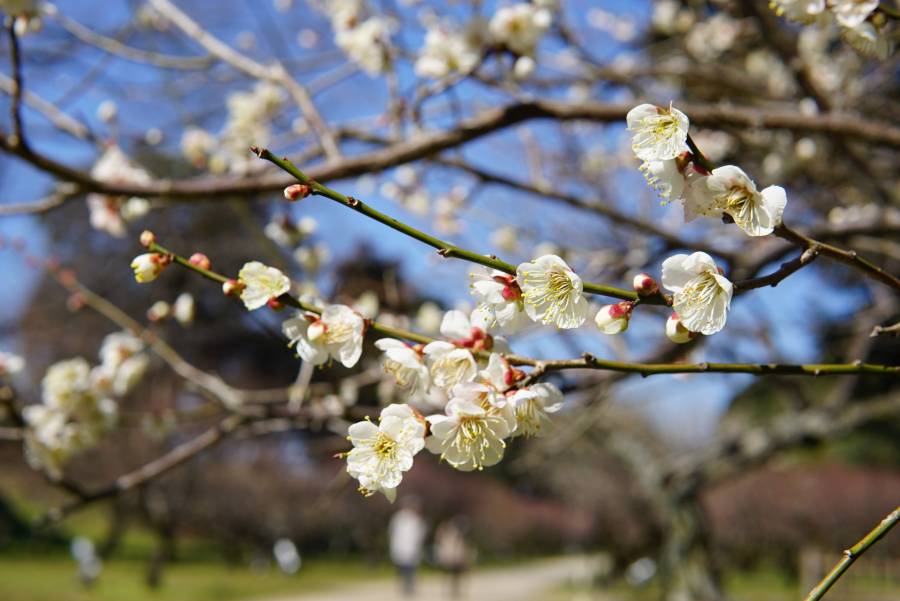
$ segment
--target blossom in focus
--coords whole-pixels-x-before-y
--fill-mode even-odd
[[[519,3],[499,8],[490,20],[489,27],[490,34],[495,42],[504,46],[516,54],[529,56],[533,55],[540,40],[549,28],[552,22],[552,13],[547,9],[539,7],[531,3]]]
[[[433,453],[438,454],[454,468],[464,471],[469,471],[494,465],[502,459],[506,445],[505,440],[511,433],[507,421],[498,415],[492,415],[480,405],[460,399],[450,399],[445,408],[446,415],[433,415],[428,417],[431,434],[425,441],[426,448]]]
[[[472,314],[477,319],[474,324],[463,312],[454,310],[445,314],[440,327],[440,333],[451,341],[435,341],[428,344],[423,349],[433,384],[438,387],[448,391],[459,383],[472,381],[477,373],[477,364],[471,350],[489,350],[493,345],[493,338],[486,333],[486,325],[477,321],[478,315]]]
[[[682,324],[690,331],[710,335],[720,331],[725,325],[733,291],[733,284],[720,273],[715,261],[707,254],[702,252],[696,252],[690,255],[680,254],[667,258],[662,265],[662,283],[665,288],[673,292],[673,308],[678,314]]]
[[[497,327],[508,333],[512,333],[522,328],[528,321],[527,316],[524,311],[524,302],[522,298],[522,292],[515,277],[499,270],[494,270],[479,266],[470,273],[470,292],[478,302],[477,311],[484,314],[484,321],[491,327]]]
[[[376,492],[382,492],[392,503],[395,499],[397,488],[402,480],[403,474],[413,466],[413,457],[424,447],[425,425],[409,405],[393,404],[384,408],[381,412],[377,426],[370,421],[363,421],[351,425],[348,432],[348,438],[354,447],[347,455],[347,473],[360,482],[360,491],[368,496]]]
[[[705,182],[712,197],[714,205],[733,218],[736,224],[746,233],[751,236],[761,236],[770,234],[782,221],[782,216],[786,203],[786,195],[784,189],[778,186],[770,186],[758,192],[754,183],[741,169],[735,166],[727,165],[713,170]]]
[[[639,167],[648,184],[659,194],[663,204],[682,198],[686,183],[685,177],[679,168],[677,159],[646,161]]]
[[[615,335],[626,331],[628,327],[633,307],[633,303],[626,301],[621,303],[605,305],[597,312],[594,320],[597,327],[602,333],[609,335]]]
[[[650,104],[642,104],[630,110],[626,116],[627,128],[632,134],[632,148],[637,157],[643,161],[661,161],[674,159],[687,149],[686,143],[689,125],[689,120],[685,114],[671,106],[667,108],[660,107]]]
[[[521,436],[532,437],[546,435],[552,425],[549,415],[560,410],[564,400],[563,394],[555,385],[548,383],[538,383],[516,391],[510,398],[510,404],[513,406],[517,425],[513,436]]]
[[[522,292],[525,313],[533,320],[545,324],[554,324],[560,328],[567,329],[579,327],[586,319],[589,305],[583,296],[583,284],[581,278],[557,255],[544,255],[531,262],[520,264],[517,269],[516,279]]]
[[[245,263],[239,273],[239,282],[244,286],[240,293],[241,299],[248,310],[254,310],[266,305],[270,299],[277,298],[290,290],[290,280],[279,270],[256,261]]]
[[[169,259],[163,255],[158,253],[146,253],[136,256],[130,265],[134,272],[135,280],[139,283],[146,283],[155,280],[163,270],[169,262]]]
[[[297,317],[286,320],[282,326],[282,331],[290,341],[289,346],[296,346],[297,353],[304,361],[308,361],[315,365],[323,364],[331,358],[335,358],[346,367],[353,367],[358,361],[361,355],[366,321],[356,312],[344,305],[327,305],[320,315],[309,313],[300,313]]]
[[[430,387],[430,373],[425,361],[423,351],[419,346],[411,346],[401,341],[391,338],[384,338],[376,341],[375,346],[384,353],[383,367],[385,372],[392,375],[397,385],[407,390],[411,396],[421,392],[427,392]]]

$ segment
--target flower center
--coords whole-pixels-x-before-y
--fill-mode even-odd
[[[543,321],[547,323],[555,321],[558,315],[565,311],[572,302],[572,294],[575,290],[574,283],[567,273],[558,269],[554,269],[545,274],[532,272],[525,273],[525,282],[534,286],[523,293],[523,297],[526,302],[534,306],[548,305]]]
[[[405,387],[409,385],[414,374],[414,370],[392,359],[385,358],[383,365],[383,368],[386,373],[393,376],[397,385],[401,387]]]
[[[482,469],[484,463],[487,459],[487,451],[492,445],[490,439],[493,435],[482,416],[461,416],[453,445],[463,456],[471,458],[477,469]],[[500,439],[499,444],[505,447],[505,443]]]
[[[684,304],[691,308],[710,304],[720,292],[720,287],[713,271],[707,270],[696,277],[687,285],[683,288],[679,295]]]
[[[541,431],[541,408],[539,403],[534,399],[529,399],[516,406],[516,418],[526,436],[535,436]]]
[[[375,442],[373,445],[373,451],[380,460],[390,460],[395,457],[397,449],[397,442],[393,439],[383,433],[380,432],[377,437]]]
[[[461,356],[451,356],[449,353],[434,363],[431,369],[431,374],[435,381],[440,386],[450,387],[462,381],[471,365],[467,357]]]
[[[738,185],[730,188],[724,195],[724,208],[739,226],[747,226],[751,223],[753,211],[756,209],[756,195],[749,189],[743,186]]]

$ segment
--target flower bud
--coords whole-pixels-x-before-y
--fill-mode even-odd
[[[294,184],[285,188],[283,193],[285,198],[290,201],[296,201],[300,199],[308,197],[311,194],[312,190],[310,186],[306,184]]]
[[[229,279],[223,283],[222,289],[224,294],[227,296],[238,296],[242,292],[245,287],[243,283],[237,280],[233,279]]]
[[[603,306],[598,312],[595,317],[595,323],[598,329],[603,333],[609,335],[613,335],[618,334],[627,330],[633,306],[631,302],[626,301],[616,304]]]
[[[139,283],[145,283],[155,280],[169,262],[168,258],[161,254],[157,253],[146,253],[136,257],[130,265],[134,272],[135,280]]]
[[[141,234],[139,239],[142,246],[149,248],[152,244],[156,242],[156,236],[152,231],[148,230],[144,230]]]
[[[633,287],[639,296],[647,296],[655,294],[659,291],[659,284],[649,275],[645,273],[640,273],[633,278]]]
[[[698,334],[689,330],[682,323],[677,313],[673,313],[667,320],[665,328],[666,335],[672,342],[680,344],[688,342]]]
[[[158,322],[168,318],[171,315],[172,309],[170,304],[164,301],[157,301],[147,310],[147,317],[150,322]]]
[[[189,263],[196,266],[206,270],[211,270],[211,261],[205,254],[197,252],[191,255],[189,259]]]
[[[267,305],[270,309],[277,311],[284,309],[284,305],[277,297],[273,297],[268,300]]]

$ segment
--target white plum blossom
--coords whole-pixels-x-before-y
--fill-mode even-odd
[[[442,78],[454,73],[468,74],[478,65],[481,58],[486,39],[485,22],[476,17],[461,31],[440,27],[429,29],[425,37],[425,43],[415,63],[415,73],[421,77]]]
[[[0,378],[17,374],[23,370],[25,366],[25,361],[21,356],[11,353],[3,351],[0,351]]]
[[[682,195],[684,215],[685,222],[690,222],[700,216],[715,218],[721,218],[723,211],[721,206],[716,203],[714,195],[708,186],[709,176],[691,169],[686,172],[685,186]]]
[[[254,310],[264,306],[272,299],[276,299],[290,290],[290,279],[276,268],[267,266],[257,261],[253,261],[245,264],[239,272],[239,281],[243,286],[240,296],[247,310]]]
[[[181,324],[187,326],[193,322],[195,315],[196,305],[194,297],[189,293],[180,293],[176,299],[172,307],[172,316]]]
[[[362,347],[365,329],[365,320],[356,312],[346,305],[327,305],[320,315],[309,313],[301,313],[296,317],[285,321],[282,326],[282,331],[290,341],[289,346],[296,345],[297,354],[304,360],[316,365],[323,364],[331,358],[335,358],[346,367],[353,367],[358,361],[362,353]]]
[[[774,228],[780,224],[786,203],[786,195],[784,189],[778,186],[770,186],[758,192],[754,183],[741,169],[735,166],[727,165],[713,170],[705,182],[712,197],[714,205],[733,218],[736,224],[746,233],[751,236],[762,236],[771,234]]]
[[[508,422],[501,416],[492,414],[480,405],[460,399],[452,399],[446,404],[445,415],[433,415],[428,417],[431,434],[426,440],[426,448],[433,453],[438,454],[454,468],[464,471],[470,471],[494,465],[502,459],[506,445],[504,439],[511,434]]]
[[[583,281],[558,255],[544,255],[531,262],[520,264],[517,269],[516,279],[522,292],[525,313],[533,320],[545,324],[554,324],[560,328],[567,329],[576,328],[583,324],[587,316],[588,304],[583,295]]]
[[[350,28],[338,30],[335,35],[335,43],[346,55],[369,75],[377,75],[386,71],[390,65],[389,39],[390,35],[390,28],[387,20],[379,17],[371,17]]]
[[[180,148],[183,156],[196,167],[201,168],[205,166],[216,145],[216,139],[211,133],[201,128],[195,127],[189,127],[183,132],[180,143]]]
[[[854,28],[860,25],[872,14],[879,4],[879,0],[831,0],[830,8],[835,17],[835,20],[841,25],[848,28]]]
[[[384,338],[376,341],[375,346],[385,353],[383,364],[384,371],[392,376],[399,387],[406,389],[411,396],[421,393],[427,393],[430,387],[430,372],[425,362],[423,349],[420,345],[411,346],[401,341],[391,338]]]
[[[363,421],[351,425],[348,432],[348,438],[354,447],[347,455],[347,471],[350,476],[358,480],[360,484],[359,490],[367,496],[381,491],[392,503],[396,497],[396,489],[402,481],[403,474],[413,466],[413,458],[425,445],[425,424],[407,404],[392,404],[382,409],[377,427],[372,421]]]
[[[671,106],[665,108],[650,104],[642,104],[630,110],[626,116],[627,128],[632,134],[632,148],[636,156],[643,161],[662,161],[676,158],[688,148],[686,143],[689,125],[689,119],[685,114]]]
[[[640,166],[640,170],[651,187],[655,189],[664,204],[682,198],[686,183],[685,177],[678,165],[678,159],[646,161]]]
[[[115,332],[106,336],[102,342],[99,352],[99,357],[102,364],[107,366],[112,369],[118,368],[123,362],[144,350],[145,344],[141,339],[127,331]]]
[[[630,319],[633,307],[633,303],[625,301],[621,303],[606,305],[600,308],[596,315],[594,320],[597,327],[602,333],[609,335],[615,335],[623,332],[628,329]]]
[[[670,341],[679,344],[684,344],[696,337],[697,333],[689,330],[685,327],[677,313],[673,313],[668,318],[665,325],[665,332]]]
[[[518,3],[502,7],[497,10],[491,19],[489,25],[490,34],[495,42],[503,45],[516,54],[529,56],[533,55],[539,42],[551,25],[553,18],[551,11],[545,8],[541,8],[531,3]]]
[[[116,237],[124,237],[126,232],[125,223],[141,217],[149,210],[149,202],[145,199],[136,198],[126,199],[122,197],[91,193],[86,198],[92,227]],[[104,151],[90,171],[92,178],[107,184],[122,185],[148,185],[153,179],[147,171],[133,163],[118,145],[110,145]]]
[[[517,425],[513,436],[520,436],[533,437],[546,435],[552,425],[549,415],[560,410],[564,400],[563,394],[555,385],[548,383],[538,383],[519,390],[510,396],[509,403],[513,406]]]
[[[499,270],[494,270],[478,266],[470,274],[470,292],[478,302],[476,311],[484,315],[483,319],[489,327],[496,327],[508,333],[514,333],[528,323],[528,318],[524,311],[524,302],[522,298],[522,292],[515,277]]]
[[[448,391],[461,382],[468,382],[474,380],[478,369],[472,350],[490,350],[493,345],[493,339],[486,331],[486,324],[477,321],[480,315],[473,313],[474,323],[462,311],[452,310],[444,315],[440,328],[441,334],[452,341],[434,341],[426,345],[423,349],[433,385]]]
[[[163,270],[170,262],[170,258],[158,253],[145,253],[138,256],[131,262],[130,266],[133,270],[135,279],[138,283],[146,283],[155,280]]]
[[[684,327],[693,332],[711,335],[721,330],[725,325],[733,291],[733,284],[720,273],[715,261],[707,254],[702,252],[696,252],[690,255],[680,254],[667,258],[662,265],[662,283],[665,288],[673,292],[673,308],[677,313]]]

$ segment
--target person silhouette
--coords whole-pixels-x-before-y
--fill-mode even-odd
[[[466,516],[458,515],[445,521],[438,526],[435,536],[434,545],[434,556],[439,567],[447,573],[449,578],[450,596],[455,599],[461,596],[462,577],[473,560],[473,553],[466,541],[466,535],[469,524]]]
[[[416,577],[417,570],[422,560],[423,548],[426,535],[426,524],[420,513],[421,504],[418,498],[410,496],[401,499],[400,508],[391,518],[388,529],[390,557],[396,567],[401,586],[401,590],[404,596],[410,597],[415,595]]]

